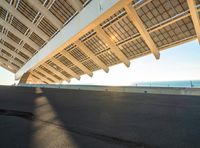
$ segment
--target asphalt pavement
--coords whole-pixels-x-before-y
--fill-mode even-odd
[[[130,93],[110,92],[87,91],[77,90],[28,88],[9,86],[0,86],[0,148],[127,148],[177,148],[200,148],[200,97],[196,96],[163,95],[143,94]]]

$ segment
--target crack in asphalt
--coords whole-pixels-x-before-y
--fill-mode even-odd
[[[33,120],[34,116],[34,114],[30,112],[27,112],[14,110],[0,109],[0,115],[7,116],[14,116],[22,118],[29,120]]]

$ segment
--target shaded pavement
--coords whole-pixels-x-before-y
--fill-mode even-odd
[[[120,148],[124,147],[149,148],[154,147],[169,148],[177,148],[182,147],[191,148],[200,148],[200,97],[190,96],[141,94],[112,92],[103,92],[57,89],[47,89],[0,86],[0,147],[4,148],[8,148],[12,147],[17,148],[51,148],[55,147],[86,148]]]

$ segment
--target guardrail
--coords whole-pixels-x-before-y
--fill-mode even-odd
[[[161,94],[178,95],[189,95],[200,96],[200,88],[183,88],[157,87],[144,87],[126,86],[104,86],[86,85],[54,85],[48,84],[50,85],[40,84],[20,84],[19,87],[34,87],[47,88],[64,89],[84,90],[97,91],[103,91],[120,92],[138,93],[155,94]]]

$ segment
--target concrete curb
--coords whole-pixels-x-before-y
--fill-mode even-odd
[[[20,84],[19,87],[33,87],[48,88],[65,89],[83,90],[98,91],[103,91],[120,92],[138,93],[159,94],[163,94],[176,95],[185,95],[200,96],[200,88],[183,88],[165,87],[144,87],[126,86],[106,86],[80,85],[53,85],[35,84]]]

